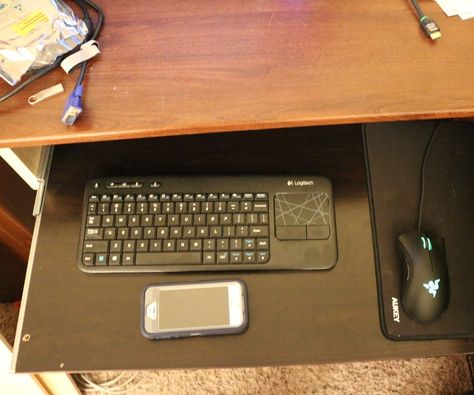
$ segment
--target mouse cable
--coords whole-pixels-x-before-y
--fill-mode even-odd
[[[439,39],[441,36],[441,32],[436,22],[426,16],[419,5],[418,0],[410,0],[413,6],[419,19],[419,22],[424,32],[427,36],[433,40]]]
[[[100,6],[90,0],[74,0],[81,10],[83,15],[83,20],[87,27],[88,31],[85,41],[95,40],[101,31],[104,21],[104,13]],[[10,98],[22,90],[41,77],[60,66],[61,62],[68,56],[78,51],[78,47],[67,53],[60,56],[50,65],[44,67],[35,72],[27,79],[5,94],[0,96],[0,103]],[[68,101],[68,104],[73,94],[76,98],[79,91],[82,97],[82,84],[85,77],[87,62],[83,62],[81,65],[81,69],[73,92]],[[97,21],[95,25],[93,24],[88,11],[89,7],[97,13]]]
[[[425,171],[427,159],[434,140],[439,130],[441,123],[440,121],[436,121],[435,125],[433,129],[424,153],[421,169],[420,184],[420,194],[419,209],[418,226],[418,230],[421,234],[421,229],[422,215],[424,198],[425,182]]]

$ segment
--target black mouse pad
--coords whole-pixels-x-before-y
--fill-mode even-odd
[[[379,304],[382,330],[387,337],[398,340],[474,337],[474,122],[442,121],[426,161],[425,178],[425,190],[422,220],[422,228],[444,239],[450,286],[450,301],[447,309],[435,322],[428,324],[419,324],[408,317],[402,308],[400,291],[402,272],[401,262],[396,249],[396,240],[400,234],[417,228],[421,166],[424,153],[435,124],[431,121],[417,122],[403,122],[365,125],[364,134],[374,246],[378,287]]]

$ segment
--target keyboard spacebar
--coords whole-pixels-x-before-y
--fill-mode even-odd
[[[202,264],[201,256],[201,252],[177,252],[175,253],[172,252],[168,253],[137,253],[135,263],[137,265],[189,265]]]

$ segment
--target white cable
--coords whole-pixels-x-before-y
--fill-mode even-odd
[[[79,374],[76,376],[79,380],[85,391],[89,391],[93,390],[104,393],[111,394],[122,394],[126,392],[125,387],[129,384],[138,376],[139,372],[137,372],[127,379],[122,383],[117,383],[127,372],[122,372],[114,378],[107,381],[101,383],[97,383],[93,381],[88,377],[86,373]],[[132,385],[135,386],[142,380],[140,380]]]

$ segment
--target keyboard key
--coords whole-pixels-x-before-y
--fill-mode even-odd
[[[232,215],[230,214],[220,214],[219,219],[220,224],[223,225],[231,225],[232,223]]]
[[[210,253],[204,253],[203,256],[203,263],[206,264],[215,264],[216,260],[216,254],[214,253],[208,252]]]
[[[155,215],[154,218],[154,225],[159,227],[164,226],[166,225],[167,221],[167,216],[165,215]]]
[[[254,198],[253,193],[244,193],[243,196],[243,200],[250,201],[252,201]]]
[[[206,201],[206,194],[201,193],[197,193],[199,194],[196,194],[195,198],[196,202],[202,202]]]
[[[169,233],[168,227],[158,227],[157,226],[156,231],[157,236],[156,234],[157,239],[168,239]]]
[[[162,212],[168,214],[173,214],[174,212],[174,203],[172,202],[164,202],[162,206]]]
[[[160,240],[153,240],[151,241],[150,242],[150,252],[161,252],[162,250],[162,241]]]
[[[189,251],[189,240],[178,240],[176,250],[179,252]]]
[[[219,196],[219,200],[222,201],[229,201],[230,199],[230,194],[228,193],[221,193]]]
[[[88,214],[96,214],[97,212],[97,204],[95,203],[90,203],[88,204],[88,208],[87,210]]]
[[[181,202],[183,200],[183,196],[182,194],[174,193],[173,195],[172,193],[171,199],[172,201],[177,202]]]
[[[140,225],[143,227],[149,227],[153,225],[153,215],[142,215],[141,218]]]
[[[251,238],[246,238],[248,239],[243,239],[243,249],[246,250],[255,250],[256,248],[256,246],[255,239]]]
[[[121,203],[112,203],[110,208],[110,212],[113,214],[122,214],[123,206],[123,204]]]
[[[138,240],[136,246],[136,252],[147,252],[148,250],[149,243],[148,240]]]
[[[219,216],[216,214],[208,214],[207,217],[207,225],[219,225]]]
[[[142,237],[143,229],[140,227],[133,227],[132,229],[131,227],[130,237],[131,239],[135,239],[135,240],[143,238]]]
[[[86,226],[91,227],[98,227],[102,224],[100,224],[101,220],[101,217],[97,215],[89,215],[88,217],[87,215]]]
[[[146,239],[155,239],[156,233],[156,229],[153,227],[145,227],[143,230],[143,238]]]
[[[129,238],[129,235],[130,229],[126,227],[121,227],[119,228],[118,229],[117,238],[123,240],[124,240]]]
[[[190,245],[190,250],[193,251],[202,251],[202,240],[198,239],[193,239],[195,240],[191,240]]]
[[[242,202],[241,201],[240,207],[240,211],[244,212],[248,212],[252,211],[252,202],[246,201]]]
[[[230,240],[230,249],[234,251],[237,251],[242,250],[242,239],[238,238],[235,238]]]
[[[174,239],[178,239],[182,238],[182,228],[180,227],[171,227],[170,230],[170,237]]]
[[[245,223],[245,214],[239,213],[237,214],[233,214],[233,224],[238,225],[244,225]]]
[[[97,203],[100,201],[99,196],[95,194],[93,194],[89,196],[89,200],[88,201],[92,203],[92,202]]]
[[[233,226],[223,226],[222,232],[223,230],[222,236],[226,238],[233,238],[235,235],[235,227]]]
[[[147,214],[148,212],[148,203],[137,203],[136,208],[136,212],[139,214]],[[143,198],[146,199],[146,197]]]
[[[217,253],[217,264],[229,264],[229,253],[227,252],[221,252]]]
[[[123,227],[127,225],[128,217],[125,215],[116,215],[115,218],[115,226],[118,227]]]
[[[240,193],[232,193],[231,198],[232,201],[238,201],[242,200],[242,194]]]
[[[101,228],[87,228],[86,231],[85,236],[85,240],[102,240],[103,238],[103,229]]]
[[[131,253],[125,253],[123,254],[122,255],[122,265],[125,266],[133,266],[134,264],[135,258],[135,254]]]
[[[216,202],[214,206],[214,211],[217,213],[225,213],[226,211],[226,202]]]
[[[93,266],[94,264],[94,254],[92,253],[87,253],[82,255],[82,263],[87,266]]]
[[[184,201],[189,202],[193,202],[194,200],[194,194],[186,193],[185,195],[184,193],[183,199]]]
[[[203,202],[201,205],[201,212],[204,213],[213,213],[213,202]]]
[[[99,203],[98,208],[98,214],[102,214],[102,215],[110,213],[109,212],[110,207],[109,203]]]
[[[180,224],[183,226],[188,226],[193,225],[193,216],[188,214],[186,215],[181,215],[180,220]]]
[[[250,236],[259,237],[268,237],[268,227],[266,226],[252,226],[248,229],[250,230],[249,234]]]
[[[175,212],[180,214],[184,214],[187,213],[187,203],[185,202],[179,202],[175,204]]]
[[[201,209],[201,203],[199,202],[191,202],[193,203],[189,203],[188,210],[189,213],[200,213]]]
[[[176,244],[175,240],[164,240],[163,243],[163,251],[166,252],[174,252],[176,248]]]
[[[260,213],[259,216],[259,224],[266,224],[270,223],[268,221],[268,214],[266,213]]]
[[[196,236],[199,238],[208,238],[209,236],[209,230],[207,226],[198,226],[196,230]]]
[[[239,211],[239,207],[240,207],[238,202],[229,202],[227,206],[227,211],[230,213],[234,213]]]
[[[124,242],[123,247],[123,251],[126,252],[134,252],[135,250],[135,240],[128,240]]]
[[[136,205],[135,203],[125,203],[123,207],[123,213],[126,214],[133,214],[135,213]]]
[[[170,226],[176,226],[180,224],[180,216],[175,214],[169,214],[167,218],[167,225]]]
[[[126,194],[124,198],[124,202],[135,202],[135,195],[133,194]]]
[[[228,251],[229,249],[229,240],[227,239],[218,239],[217,242],[217,251]]]
[[[246,251],[248,252],[244,252],[244,263],[255,263],[256,259],[255,252],[251,251]]]
[[[215,251],[216,249],[216,243],[215,239],[205,239],[207,240],[203,240],[203,250],[206,251]]]
[[[189,226],[183,228],[183,238],[189,239],[197,237],[196,236],[196,231],[195,227]]]
[[[111,202],[112,200],[112,196],[107,194],[103,194],[102,196],[101,194],[100,201],[103,202]]]
[[[242,252],[231,252],[230,255],[230,263],[234,264],[238,264],[243,263],[243,257]]]
[[[216,193],[209,193],[208,196],[208,201],[213,202],[218,201],[219,197],[220,196]]]
[[[143,194],[137,194],[136,197],[136,202],[138,202],[142,203],[147,201],[147,196]],[[138,205],[137,206],[138,208]]]
[[[261,251],[257,252],[257,262],[260,263],[266,263],[269,261],[270,257],[269,251]]]
[[[87,252],[91,253],[96,252],[107,252],[109,243],[108,241],[85,241],[84,243],[83,252]]]
[[[255,200],[260,201],[264,200],[268,200],[268,194],[266,193],[257,193],[255,199]]]
[[[256,212],[268,212],[268,202],[254,202],[253,205],[253,211]]]
[[[112,215],[106,215],[102,216],[102,226],[105,227],[110,227],[114,226],[114,216]]]
[[[247,214],[246,215],[246,224],[251,225],[258,224],[258,214],[256,213],[249,213]]]
[[[247,226],[237,226],[236,229],[236,236],[240,237],[244,237],[248,236],[249,231],[249,227]]]
[[[122,241],[118,240],[114,240],[110,242],[110,252],[121,252],[122,250]]]
[[[160,201],[163,202],[167,202],[171,201],[171,195],[167,193],[164,193],[160,194]]]
[[[219,226],[211,226],[209,229],[209,231],[210,237],[217,238],[221,238],[222,236],[222,228]]]
[[[194,216],[194,225],[206,225],[206,215],[204,214],[199,214]]]
[[[112,240],[116,239],[116,228],[106,228],[104,234],[104,239],[108,240]]]
[[[145,265],[176,265],[201,264],[201,253],[197,252],[178,252],[168,253],[162,252],[164,253],[136,253],[136,266]]]
[[[154,203],[150,203],[149,208],[149,213],[152,214],[157,214],[161,213],[161,206],[159,202],[152,202]]]
[[[269,240],[267,239],[257,239],[257,249],[260,250],[268,250],[269,248]]]
[[[95,265],[98,266],[106,266],[107,264],[108,258],[108,254],[104,253],[97,253],[95,257]]]
[[[121,254],[117,253],[114,253],[109,255],[109,261],[108,259],[109,266],[117,266],[121,265]]]

